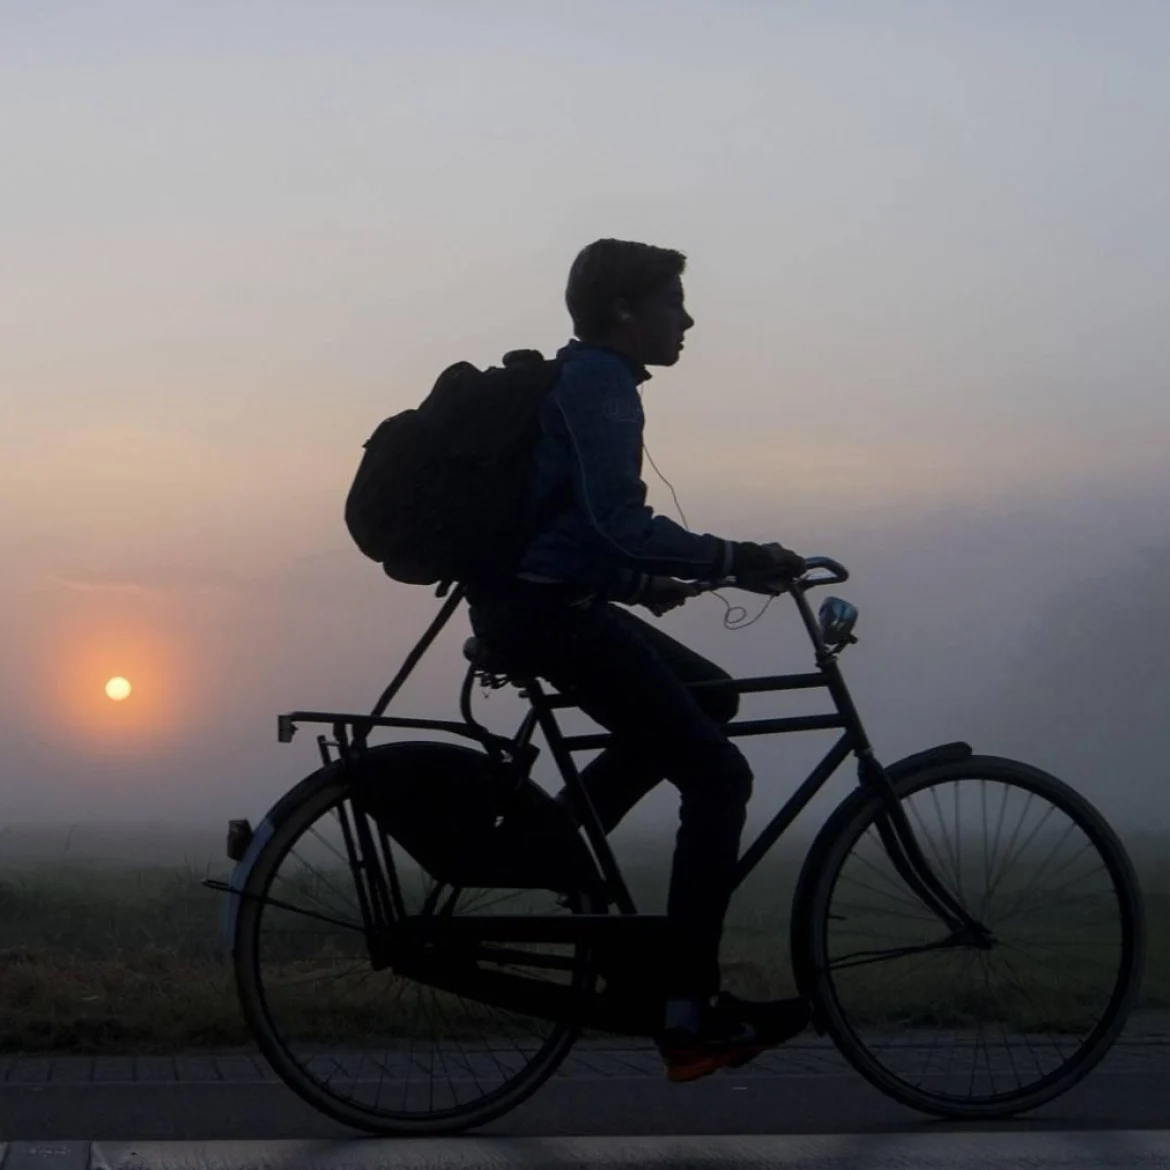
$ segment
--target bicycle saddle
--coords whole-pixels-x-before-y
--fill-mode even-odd
[[[511,666],[497,648],[491,646],[481,638],[473,636],[466,639],[463,645],[463,655],[477,669],[494,675],[509,675]]]

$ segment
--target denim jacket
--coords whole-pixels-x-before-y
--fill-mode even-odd
[[[615,352],[573,341],[560,351],[561,373],[540,408],[541,435],[535,448],[530,500],[531,515],[556,492],[571,493],[571,503],[530,543],[518,567],[521,577],[592,586],[614,601],[635,600],[649,574],[692,580],[715,580],[730,573],[731,543],[712,535],[693,533],[647,506],[642,470],[644,416],[638,387],[650,374]]]

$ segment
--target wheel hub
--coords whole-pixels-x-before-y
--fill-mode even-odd
[[[991,951],[997,944],[997,940],[993,933],[978,924],[959,930],[951,937],[955,946],[969,947],[985,951]]]

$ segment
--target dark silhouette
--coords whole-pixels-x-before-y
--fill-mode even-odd
[[[649,508],[642,479],[643,411],[638,389],[652,366],[674,366],[694,321],[684,306],[682,253],[608,238],[584,248],[570,269],[566,298],[576,337],[560,353],[561,374],[541,406],[530,502],[534,514],[559,494],[568,502],[538,531],[512,576],[469,587],[472,628],[516,669],[550,681],[621,741],[586,766],[581,777],[607,832],[663,778],[681,791],[681,816],[667,904],[677,940],[667,963],[666,1010],[659,1044],[673,1078],[690,1079],[760,1052],[769,1040],[747,1023],[737,1001],[720,993],[719,948],[753,779],[749,764],[722,728],[737,713],[738,697],[729,691],[698,697],[686,684],[729,677],[723,670],[618,605],[641,605],[661,615],[696,593],[692,582],[737,577],[784,582],[803,571],[804,561],[777,543],[757,544],[692,533]],[[795,1004],[789,1032],[802,1027]]]

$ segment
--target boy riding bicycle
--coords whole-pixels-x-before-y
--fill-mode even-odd
[[[777,543],[757,544],[695,534],[649,508],[641,475],[643,416],[638,386],[650,377],[647,367],[675,365],[693,321],[683,304],[683,254],[639,243],[603,239],[583,249],[570,270],[566,299],[576,337],[560,353],[560,376],[542,404],[530,499],[534,516],[555,497],[567,503],[530,543],[514,575],[469,586],[468,597],[474,632],[524,672],[544,677],[614,735],[614,744],[582,770],[582,781],[607,833],[663,778],[673,783],[682,794],[679,826],[666,911],[676,927],[675,951],[668,958],[665,1014],[658,1043],[671,1080],[693,1080],[724,1066],[737,1066],[803,1029],[808,1014],[798,1001],[753,1006],[720,992],[719,949],[752,782],[750,765],[722,728],[738,711],[738,698],[732,691],[692,692],[689,684],[730,678],[726,672],[618,605],[641,605],[660,615],[696,594],[691,583],[735,578],[780,584],[802,573],[805,561]]]

